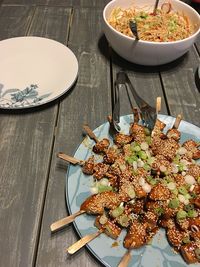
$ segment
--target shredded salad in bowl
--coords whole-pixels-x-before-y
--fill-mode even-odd
[[[170,2],[165,2],[161,7],[156,10],[156,12],[152,12],[149,7],[145,6],[142,8],[132,7],[125,9],[118,7],[114,8],[109,18],[108,17],[108,22],[113,28],[127,36],[133,37],[133,34],[129,25],[131,21],[135,22],[137,26],[137,30],[139,39],[147,41],[158,42],[169,42],[181,40],[186,38],[193,34],[195,27],[190,21],[186,15],[180,12],[174,10]]]

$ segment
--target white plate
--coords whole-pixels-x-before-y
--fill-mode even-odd
[[[49,102],[63,95],[74,83],[77,77],[78,71],[78,63],[76,58],[72,51],[64,45],[56,41],[50,39],[38,37],[17,37],[15,38],[7,39],[0,42],[0,108],[9,109],[17,109],[35,107]]]

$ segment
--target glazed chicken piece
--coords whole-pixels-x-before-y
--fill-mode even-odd
[[[94,167],[93,169],[94,171],[93,177],[97,179],[98,180],[103,179],[101,178],[105,177],[106,174],[109,168],[109,165],[102,163],[97,163]]]
[[[185,179],[183,175],[179,174],[178,174],[174,176],[174,179],[178,187],[185,185]]]
[[[148,231],[152,231],[153,229],[157,227],[158,215],[155,213],[151,211],[147,211],[144,215],[143,220],[146,224],[147,228]]]
[[[148,211],[156,212],[155,211],[160,209],[163,208],[163,202],[161,201],[151,201],[149,198],[145,203],[145,209]]]
[[[109,182],[110,186],[115,187],[113,188],[118,188],[119,186],[119,177],[116,175],[109,173],[109,171],[108,171],[105,176],[105,177],[109,179]]]
[[[146,229],[146,225],[143,223],[141,223],[136,220],[134,220],[131,225],[129,230],[125,237],[124,242],[124,247],[128,249],[131,248],[138,248],[142,246],[146,243],[146,238],[147,234]]]
[[[175,228],[175,224],[174,219],[170,218],[169,219],[161,218],[159,221],[159,225],[164,228],[169,229]]]
[[[187,154],[191,155],[191,158],[195,159],[199,159],[200,157],[200,149],[197,148],[200,146],[199,143],[198,143],[193,140],[188,140],[184,142],[182,146],[187,150],[188,150],[188,153]]]
[[[178,220],[176,220],[176,223],[179,228],[184,231],[187,231],[189,228],[189,221],[186,217],[186,219]]]
[[[160,183],[158,184],[152,188],[151,192],[149,194],[149,198],[152,200],[156,201],[163,200],[167,200],[169,199],[171,194],[169,189],[165,186]]]
[[[120,176],[122,172],[122,168],[124,169],[123,171],[124,173],[126,169],[126,173],[127,172],[126,168],[127,169],[126,163],[124,155],[122,155],[120,154],[115,161],[114,164],[111,165],[109,169],[109,173],[115,175]]]
[[[84,162],[84,164],[82,168],[83,173],[88,175],[92,175],[94,172],[94,165],[95,167],[94,157],[92,156],[93,157],[88,158],[88,160]]]
[[[161,121],[158,119],[157,119],[152,133],[152,137],[153,137],[152,141],[153,143],[157,143],[157,141],[159,141],[163,136],[164,138],[164,136],[163,132],[162,132],[166,125],[166,124]]]
[[[103,159],[104,163],[109,164],[113,164],[117,158],[118,154],[119,154],[117,150],[115,148],[111,147],[109,148],[105,151],[105,156],[104,154]]]
[[[181,136],[181,134],[179,130],[174,128],[172,128],[168,130],[166,135],[168,139],[169,138],[173,138],[175,141],[179,141]]]
[[[200,248],[200,246],[198,246],[195,242],[191,242],[187,244],[181,246],[180,249],[182,255],[184,259],[188,264],[200,262],[199,252]],[[198,253],[198,257],[197,259],[197,255]]]
[[[162,122],[157,119],[154,129],[152,133],[152,141],[151,146],[153,154],[156,155],[158,154],[163,156],[170,161],[174,158],[178,149],[180,145],[179,145],[178,141],[173,135],[175,129],[172,129],[168,131],[168,137],[162,132],[164,128],[166,125]],[[173,136],[173,137],[169,137],[172,136]]]
[[[121,133],[119,133],[115,135],[114,143],[115,141],[115,143],[119,148],[122,147],[127,144],[131,143],[133,139],[132,136],[123,134]]]
[[[176,155],[177,151],[179,148],[179,143],[172,138],[168,139],[160,139],[159,142],[152,142],[151,146],[153,154],[155,155],[160,154],[158,155],[163,155],[167,160],[172,161]]]
[[[144,126],[142,126],[136,123],[133,123],[130,127],[130,133],[134,140],[135,141],[139,143],[145,142],[146,140],[146,135]]]
[[[117,194],[111,191],[108,191],[89,196],[82,204],[80,208],[80,210],[84,210],[85,211],[89,214],[103,214],[105,208],[109,209],[113,209],[118,206],[119,206],[120,202],[120,201]]]
[[[178,208],[171,208],[167,206],[169,205],[164,205],[163,208],[163,214],[162,215],[164,219],[168,219],[173,218],[176,214],[178,210]]]
[[[194,206],[200,209],[200,196],[199,196],[195,197],[195,198],[191,200],[191,203],[195,205]]]
[[[104,153],[108,148],[110,144],[110,142],[107,138],[103,138],[103,139],[97,142],[93,147],[93,152],[95,152],[97,154]]]
[[[95,225],[98,229],[102,229],[105,234],[114,239],[117,239],[121,232],[121,228],[114,222],[115,221],[107,218],[105,220],[105,215],[102,216],[104,216],[103,220],[101,220],[101,216],[97,216],[95,221]],[[103,221],[103,223],[100,222]]]
[[[196,179],[198,179],[199,176],[200,178],[200,165],[195,164],[192,164],[188,165],[187,175],[188,174],[192,176]]]
[[[200,227],[200,217],[198,216],[199,217],[191,218],[188,219],[189,221],[190,226],[195,225],[199,227]],[[200,229],[199,228],[199,230],[200,230]]]
[[[128,203],[128,207],[130,208],[131,212],[136,213],[134,214],[139,214],[143,212],[145,201],[144,199],[136,199],[134,203],[132,204],[133,203]]]
[[[181,249],[180,248],[182,244],[182,240],[186,237],[187,233],[178,229],[179,228],[174,227],[170,229],[168,227],[167,232],[167,236],[168,240],[172,245],[173,246],[177,248],[177,249]]]

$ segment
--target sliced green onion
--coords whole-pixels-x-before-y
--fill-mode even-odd
[[[186,243],[190,243],[190,237],[188,236],[186,237],[184,237],[182,241],[184,242],[182,243],[188,244]]]
[[[158,184],[158,180],[154,179],[152,179],[148,182],[152,185],[154,185]]]
[[[98,186],[98,192],[101,193],[107,191],[113,191],[113,187],[112,186],[108,186],[100,184]]]
[[[118,207],[111,211],[112,218],[113,217],[115,218],[118,217],[123,214],[124,210],[124,207],[120,206],[118,206]]]
[[[174,199],[170,200],[170,201],[168,205],[170,208],[174,209],[178,207],[180,203],[178,199]]]
[[[182,186],[178,188],[179,193],[183,195],[189,194],[188,193],[187,189],[183,186]]]
[[[149,146],[151,143],[151,136],[146,136],[146,141],[148,144]]]
[[[189,204],[184,206],[184,210],[188,212],[189,210],[193,210],[194,209],[194,205],[193,204]]]
[[[139,151],[138,154],[139,158],[143,159],[143,160],[147,159],[147,154],[143,151]]]
[[[141,147],[138,145],[133,147],[133,151],[137,152],[141,151]]]
[[[108,219],[104,213],[100,218],[99,221],[101,225],[102,223],[102,225],[107,223]]]
[[[187,216],[187,212],[183,210],[181,210],[177,212],[176,216],[177,220],[181,220],[186,218]]]
[[[151,169],[151,168],[146,162],[143,167],[146,171],[150,171]]]
[[[174,195],[176,195],[177,197],[178,193],[178,189],[177,188],[171,191]]]
[[[155,159],[154,157],[151,157],[147,159],[147,164],[149,164],[151,166]]]
[[[154,209],[157,215],[160,216],[164,213],[164,209],[162,207],[158,207]]]
[[[127,192],[128,196],[132,199],[135,198],[136,195],[135,192],[134,188],[130,186],[129,188],[128,186]]]
[[[128,227],[129,222],[130,218],[125,214],[122,214],[118,219],[118,223],[123,227]]]
[[[181,157],[179,156],[181,155],[176,155],[174,159],[173,160],[174,163],[177,164],[178,164]]]
[[[141,145],[141,149],[145,151],[148,150],[149,146],[147,142],[142,142]]]
[[[198,216],[198,212],[197,214],[196,210],[192,209],[194,210],[190,210],[187,212],[187,216],[191,218],[194,218]]]

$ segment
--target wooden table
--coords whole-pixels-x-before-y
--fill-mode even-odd
[[[22,111],[12,111],[0,110],[0,266],[4,267],[51,266],[74,266],[101,266],[84,248],[72,257],[66,255],[65,249],[78,239],[72,225],[55,234],[51,235],[49,226],[54,221],[67,215],[67,210],[65,202],[65,179],[68,166],[56,157],[57,152],[62,151],[72,155],[83,138],[82,124],[87,123],[93,129],[106,121],[107,114],[111,114],[111,86],[116,73],[119,69],[124,68],[129,74],[141,96],[153,106],[157,96],[162,96],[162,113],[175,116],[179,113],[183,114],[184,119],[199,126],[200,101],[198,84],[195,80],[196,71],[199,65],[200,38],[189,52],[179,60],[161,67],[144,67],[131,64],[119,57],[110,49],[102,31],[102,9],[108,1],[92,0],[0,0],[0,40],[18,36],[42,36],[56,40],[68,46],[75,54],[79,63],[79,75],[76,83],[71,90],[61,98],[49,104],[33,109]],[[123,104],[121,114],[127,114],[132,112],[127,104],[127,95],[122,98]]]

